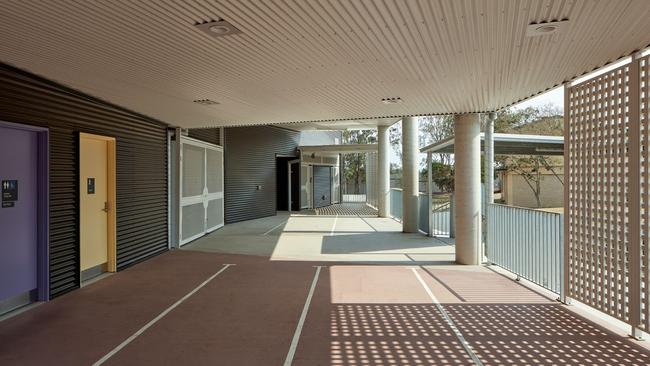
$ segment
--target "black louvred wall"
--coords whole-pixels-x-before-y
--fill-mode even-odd
[[[79,279],[78,202],[77,196],[78,188],[77,158],[78,152],[78,132],[84,132],[115,137],[117,141],[117,262],[119,270],[167,250],[167,170],[166,125],[157,121],[110,104],[7,65],[0,64],[0,120],[46,127],[50,129],[50,295],[55,297],[78,287]]]
[[[275,215],[276,211],[276,155],[297,155],[297,148],[301,137],[299,132],[271,126],[256,126],[252,127],[241,127],[225,128],[224,133],[225,197],[225,224]],[[262,186],[262,190],[257,190],[257,185]]]
[[[189,137],[206,142],[216,145],[220,145],[220,128],[197,128],[193,129],[188,129],[188,137]]]

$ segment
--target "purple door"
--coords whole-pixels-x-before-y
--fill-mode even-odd
[[[38,139],[37,132],[8,128],[0,126],[0,185],[2,206],[0,208],[0,301],[37,289],[38,233],[38,152]]]

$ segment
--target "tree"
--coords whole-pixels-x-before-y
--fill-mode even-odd
[[[454,119],[452,115],[446,115],[442,116],[427,116],[419,118],[419,125],[420,147],[424,146],[447,139],[454,135]],[[434,159],[444,164],[450,165],[452,160],[450,154],[434,154]]]
[[[360,192],[360,187],[365,183],[366,177],[365,154],[353,153],[348,154],[342,154],[341,159],[342,159],[343,169],[342,175],[346,182],[353,182],[353,189],[355,191],[350,193],[359,194]],[[363,144],[376,142],[376,130],[343,130],[343,144]]]
[[[523,157],[516,157],[505,159],[505,169],[521,176],[534,194],[536,202],[538,208],[542,206],[541,199],[540,200],[542,188],[541,183],[544,175],[544,171],[550,171],[559,182],[563,185],[563,181],[557,173],[551,158],[546,156],[527,156]]]
[[[431,167],[432,181],[444,192],[452,192],[454,189],[454,169],[452,165],[434,161]]]

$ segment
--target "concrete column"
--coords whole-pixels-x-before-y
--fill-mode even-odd
[[[418,233],[418,216],[419,212],[418,207],[418,182],[419,178],[418,169],[418,121],[417,117],[406,117],[402,119],[402,179],[403,209],[402,216],[403,232],[410,233]]]
[[[484,167],[484,172],[485,176],[484,178],[486,205],[494,202],[494,125],[496,118],[496,112],[490,112],[485,126],[484,149],[484,156],[485,160]]]
[[[481,217],[480,152],[480,126],[478,114],[455,115],[454,123],[455,193],[456,203],[454,212],[456,232],[455,244],[456,250],[456,262],[460,264],[477,265],[482,262],[481,248],[482,244]]]
[[[427,211],[428,215],[427,219],[428,227],[428,236],[433,237],[433,232],[432,209],[432,187],[433,183],[432,178],[432,152],[427,152],[426,166],[427,168],[427,185],[426,189],[427,199]]]
[[[378,165],[377,174],[378,182],[377,186],[378,190],[378,200],[377,204],[379,217],[390,217],[390,155],[389,126],[378,126]]]

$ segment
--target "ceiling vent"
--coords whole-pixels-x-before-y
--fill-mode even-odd
[[[381,102],[384,104],[398,104],[402,103],[402,99],[399,97],[393,97],[389,98],[382,98]]]
[[[211,105],[217,105],[221,103],[208,99],[201,99],[199,100],[195,100],[192,102],[199,104],[208,106]]]
[[[526,29],[526,35],[530,37],[547,35],[555,33],[566,27],[568,23],[568,19],[564,19],[558,21],[538,22],[529,24]]]
[[[241,31],[233,25],[228,22],[224,20],[216,21],[194,25],[199,29],[213,37],[221,37],[241,33]]]

